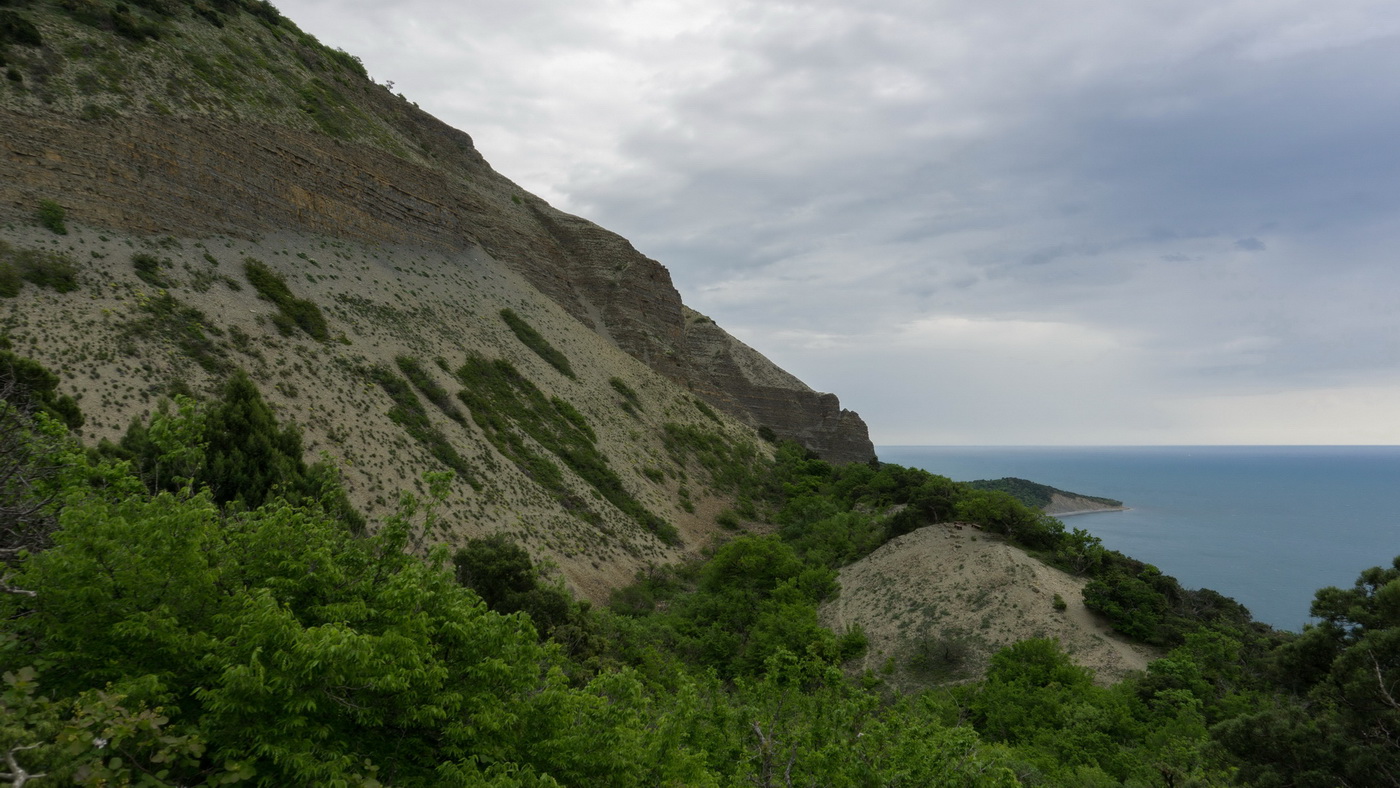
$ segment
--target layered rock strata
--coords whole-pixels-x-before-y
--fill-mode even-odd
[[[285,230],[316,233],[366,242],[457,250],[475,246],[512,266],[571,315],[659,373],[687,385],[712,404],[756,426],[767,426],[836,462],[865,461],[874,455],[864,424],[854,412],[841,410],[834,396],[813,391],[716,326],[687,320],[667,268],[637,251],[628,241],[586,220],[560,212],[496,174],[474,148],[469,137],[420,112],[396,108],[415,146],[419,163],[368,145],[335,140],[312,132],[211,117],[132,116],[89,122],[58,113],[0,111],[0,201],[16,213],[28,212],[43,199],[59,199],[74,220],[96,226],[188,237],[213,233],[255,234]]]

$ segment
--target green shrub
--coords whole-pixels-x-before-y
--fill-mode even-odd
[[[416,358],[405,356],[398,356],[395,360],[398,367],[415,387],[448,417],[460,424],[466,425],[466,420],[460,409],[454,404],[448,391],[431,378]]]
[[[701,413],[708,418],[718,424],[723,424],[722,420],[713,409],[699,399],[693,399],[692,402]]]
[[[556,369],[570,379],[577,379],[566,356],[555,348],[529,324],[512,310],[507,308],[500,311],[500,315],[521,342]]]
[[[0,10],[0,49],[11,43],[26,46],[42,46],[43,42],[41,33],[33,23],[16,12],[8,10]]]
[[[186,305],[167,291],[142,301],[139,309],[146,315],[141,319],[128,324],[122,328],[123,337],[129,345],[137,338],[162,340],[173,344],[184,355],[209,373],[220,375],[228,373],[231,369],[225,345],[215,338],[224,332],[209,323],[206,315],[196,308]]]
[[[78,268],[75,262],[65,253],[33,249],[18,251],[13,258],[23,279],[37,286],[50,288],[60,293],[72,292],[78,288]]]
[[[296,298],[291,292],[284,279],[259,260],[250,257],[245,260],[245,276],[262,298],[275,304],[278,308],[280,316],[273,316],[274,324],[285,337],[299,329],[318,341],[327,341],[329,337],[328,325],[318,306],[309,300]]]
[[[643,410],[638,394],[624,381],[617,377],[612,377],[609,381],[610,386],[624,398],[623,408],[632,414],[632,408],[638,410]]]
[[[1060,593],[1055,593],[1053,599],[1052,606],[1056,611],[1061,612],[1066,611],[1068,606],[1066,601]]]
[[[679,544],[679,534],[674,527],[633,498],[596,444],[597,436],[574,406],[556,397],[548,398],[506,360],[490,360],[472,355],[456,374],[466,388],[458,395],[492,444],[542,487],[554,494],[564,506],[584,518],[596,521],[597,515],[587,510],[587,503],[569,490],[557,465],[533,447],[538,445],[561,461],[610,503],[668,544]]]
[[[53,233],[63,235],[68,233],[65,222],[66,216],[65,209],[55,201],[49,200],[44,200],[39,203],[37,211],[37,217],[41,225],[48,229]]]
[[[403,427],[408,434],[426,447],[433,457],[456,472],[459,477],[475,488],[479,487],[474,470],[469,462],[461,456],[447,438],[431,423],[423,406],[410,385],[386,368],[381,366],[369,369],[368,374],[393,400],[394,405],[389,412],[391,420]]]
[[[972,645],[967,639],[954,632],[923,637],[915,641],[908,660],[908,666],[913,673],[926,680],[942,681],[956,678],[967,666],[974,653]]]
[[[21,292],[24,282],[19,270],[11,261],[0,261],[0,297],[11,298],[15,297]]]
[[[733,509],[727,509],[716,516],[716,523],[727,530],[738,530],[740,526],[740,520],[738,515]]]
[[[167,288],[171,286],[171,282],[164,276],[162,269],[169,265],[151,255],[143,253],[138,253],[132,256],[133,267],[138,278],[154,287]]]

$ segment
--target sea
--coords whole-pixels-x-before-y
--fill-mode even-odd
[[[1311,620],[1308,610],[1316,590],[1325,586],[1352,587],[1363,568],[1389,565],[1400,552],[1400,446],[969,447],[883,446],[876,449],[880,460],[920,468],[960,481],[1018,477],[1077,493],[1122,500],[1129,510],[1063,517],[1067,528],[1081,528],[1100,538],[1105,546],[1154,565],[1190,588],[1210,588],[1244,603],[1256,619],[1277,628],[1298,631]]]

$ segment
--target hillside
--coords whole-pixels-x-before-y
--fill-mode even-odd
[[[234,368],[247,368],[282,417],[302,427],[310,453],[326,452],[339,464],[352,500],[374,518],[392,510],[399,489],[415,489],[423,473],[453,467],[459,472],[447,505],[451,541],[502,530],[558,564],[573,588],[595,599],[648,564],[673,560],[709,542],[717,513],[736,503],[667,432],[667,425],[694,426],[747,453],[768,451],[755,432],[760,426],[839,463],[874,457],[864,423],[829,394],[815,392],[683,304],[666,269],[615,234],[551,207],[492,170],[466,134],[448,127],[368,78],[354,56],[321,45],[263,1],[122,4],[85,1],[7,3],[0,16],[0,179],[1,263],[16,272],[41,260],[72,270],[78,288],[67,293],[30,285],[3,302],[3,325],[16,349],[57,370],[63,390],[82,398],[88,440],[116,439],[133,417],[148,417],[163,396],[178,390],[207,395]],[[506,430],[562,471],[561,481],[542,480],[526,457],[502,449],[502,431],[452,408],[463,363],[476,357],[509,361],[544,401],[557,399],[580,414],[602,463],[619,482],[585,478],[591,465],[529,434],[527,413]],[[247,273],[250,259],[285,281],[288,294],[324,315],[324,337],[290,329],[281,307],[256,293]],[[407,369],[425,370],[428,386],[448,393],[449,408],[402,402]],[[501,314],[507,309],[569,361],[566,375],[520,339]],[[64,233],[46,227],[37,215],[44,204],[60,212]],[[640,523],[652,515],[677,531],[678,541]]]
[[[1122,510],[1126,508],[1120,500],[1071,492],[1023,479],[1011,477],[989,480],[977,480],[965,483],[972,488],[1005,492],[1023,504],[1057,517],[1091,512]]]
[[[871,644],[857,667],[862,670],[891,669],[892,679],[903,686],[917,687],[943,681],[980,677],[985,673],[988,658],[999,649],[1030,638],[1055,638],[1076,663],[1094,670],[1097,682],[1117,682],[1133,671],[1142,671],[1158,654],[1113,632],[1106,622],[1083,606],[1083,589],[1088,581],[1044,564],[974,524],[949,522],[928,526],[892,540],[864,558],[839,570],[842,594],[822,607],[822,622],[840,631],[854,625],[863,628]],[[1064,610],[1057,609],[1056,598],[1064,603]]]

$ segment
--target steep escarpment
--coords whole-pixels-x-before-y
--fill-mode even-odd
[[[411,246],[453,254],[478,249],[509,266],[585,326],[649,367],[752,426],[767,426],[834,461],[859,461],[874,456],[863,422],[828,395],[817,394],[723,332],[693,332],[666,267],[638,252],[627,240],[581,218],[558,211],[494,171],[463,132],[452,129],[366,77],[354,58],[321,45],[284,18],[270,18],[261,10],[208,15],[181,12],[174,6],[123,11],[155,32],[114,37],[109,23],[31,2],[21,15],[33,22],[39,43],[12,42],[6,56],[11,76],[0,89],[0,203],[13,215],[26,215],[40,200],[58,200],[76,222],[118,230],[189,237],[218,234],[243,237],[282,231],[322,234],[359,243]]]
[[[875,456],[865,423],[853,412],[841,408],[836,395],[816,392],[751,348],[730,335],[706,316],[686,308],[685,355],[696,375],[695,386],[697,392],[722,409],[756,427],[768,427],[778,435],[801,443],[832,463],[865,462]]]

